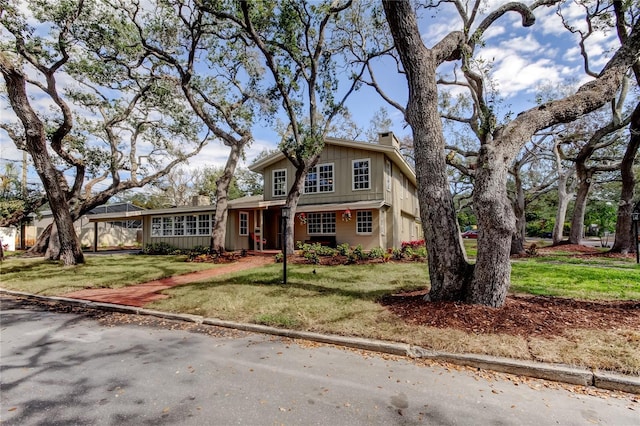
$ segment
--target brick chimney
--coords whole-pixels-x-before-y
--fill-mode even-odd
[[[400,146],[399,142],[395,136],[392,131],[385,131],[387,132],[382,132],[378,134],[379,140],[378,138],[378,143],[381,145],[389,146],[394,147],[394,148],[399,150]]]
[[[205,195],[196,195],[191,198],[191,206],[195,207],[202,206],[206,206],[211,205],[211,201],[209,196]]]

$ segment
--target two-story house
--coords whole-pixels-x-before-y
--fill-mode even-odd
[[[362,245],[363,249],[400,247],[401,242],[423,238],[419,215],[415,172],[400,153],[398,139],[391,132],[380,134],[378,144],[328,138],[317,165],[308,173],[295,216],[294,241],[316,241],[331,245],[346,243],[351,246]],[[264,176],[264,195],[246,197],[230,201],[225,246],[228,250],[255,249],[281,249],[282,224],[281,211],[295,174],[295,168],[282,153],[276,153],[252,164],[249,169]],[[184,248],[209,245],[215,206],[194,206],[131,213],[143,219],[143,244],[165,241],[174,246]],[[92,217],[92,221],[123,220],[105,215]]]

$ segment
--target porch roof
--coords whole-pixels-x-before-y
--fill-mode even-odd
[[[321,212],[343,210],[348,210],[379,209],[387,203],[383,200],[364,200],[366,201],[346,202],[336,203],[320,204],[298,205],[296,212]]]
[[[215,205],[209,205],[207,206],[184,206],[169,208],[144,210],[124,212],[120,212],[97,214],[88,216],[89,222],[107,222],[138,219],[144,216],[157,215],[174,214],[198,212],[215,211]]]

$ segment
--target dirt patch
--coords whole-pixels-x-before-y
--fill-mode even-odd
[[[584,301],[551,297],[531,296],[508,296],[503,308],[493,308],[454,302],[427,302],[423,300],[424,291],[386,296],[380,302],[393,313],[408,323],[414,325],[424,325],[439,328],[453,328],[476,334],[499,333],[528,337],[533,336],[549,338],[563,335],[567,331],[578,329],[618,329],[623,328],[640,329],[640,301],[614,301],[610,302]]]

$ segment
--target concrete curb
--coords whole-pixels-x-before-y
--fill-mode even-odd
[[[556,364],[552,364],[481,355],[447,353],[427,350],[418,346],[354,337],[350,337],[284,329],[255,324],[241,323],[187,314],[177,314],[123,305],[60,297],[42,296],[21,292],[0,289],[0,294],[4,294],[23,297],[29,299],[45,301],[53,301],[70,305],[99,309],[107,311],[145,315],[166,319],[209,325],[251,332],[305,340],[419,359],[427,359],[517,375],[565,383],[640,394],[640,377],[602,372]]]

